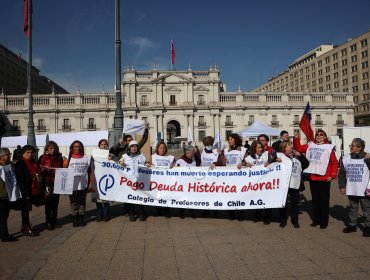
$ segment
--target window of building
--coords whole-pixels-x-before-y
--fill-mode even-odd
[[[328,64],[330,62],[330,58],[328,57],[325,58],[325,63]]]
[[[205,123],[204,116],[199,116],[199,124],[197,125],[205,125]]]
[[[330,72],[330,66],[327,66],[325,69],[326,73]]]
[[[311,70],[313,70],[317,67],[316,66],[315,64],[311,64]]]
[[[19,120],[13,120],[12,123],[13,128],[14,128],[18,129],[19,127]]]
[[[61,128],[65,129],[69,129],[70,128],[70,124],[69,119],[63,119],[63,127]]]
[[[341,55],[343,56],[347,55],[347,51],[348,50],[344,49],[342,50],[341,51]]]
[[[358,91],[358,86],[353,86],[352,89],[353,93],[357,93]]]
[[[334,88],[339,88],[339,82],[334,82]]]
[[[364,72],[363,74],[362,72],[362,78],[364,79],[368,79],[369,75],[369,73],[368,72]]]
[[[312,78],[315,78],[316,74],[315,76],[316,73],[314,73],[316,72],[312,73],[311,77],[312,75]]]
[[[307,76],[305,78],[307,82],[309,79],[309,75],[305,75]]]
[[[338,63],[334,63],[333,66],[334,70],[338,69]]]
[[[353,97],[353,102],[356,103],[358,102],[358,97],[356,96]]]
[[[343,69],[342,72],[342,73],[343,76],[347,75],[347,71],[348,73],[347,69]]]
[[[254,115],[249,115],[249,119],[248,123],[250,124],[254,123]]]
[[[364,58],[368,57],[368,51],[366,50],[361,53],[361,58]]]
[[[318,67],[321,67],[322,65],[322,61],[320,59],[318,62]]]
[[[231,124],[232,123],[231,118],[231,116],[226,116],[226,122],[227,124]]]
[[[319,87],[319,92],[323,92],[323,87]]]
[[[338,72],[335,72],[333,75],[334,79],[337,79],[339,75]]]
[[[358,80],[357,76],[352,76],[352,82],[357,82]]]
[[[331,86],[332,85],[328,84],[326,86],[326,91],[330,91],[331,90]]]
[[[318,75],[321,76],[322,75],[322,71],[321,68],[318,72]]]
[[[140,105],[143,106],[148,106],[149,105],[147,99],[147,95],[143,95],[142,94],[141,99]]]
[[[356,44],[354,44],[350,46],[351,53],[352,52],[353,52],[357,50]]]
[[[323,83],[323,79],[321,78],[319,78],[319,84],[322,84]]]
[[[368,68],[368,61],[366,61],[361,64],[362,65],[362,69]]]
[[[316,121],[321,121],[321,115],[316,115]]]
[[[333,61],[334,60],[337,60],[338,56],[337,52],[336,54],[335,52],[332,56]]]
[[[357,60],[357,55],[353,55],[351,58],[351,62],[356,62]]]
[[[43,119],[38,119],[38,125],[37,129],[40,130],[45,130],[45,126],[46,128],[45,124],[45,120]]]
[[[170,95],[170,105],[177,105],[176,100],[176,96],[174,95]]]
[[[347,79],[343,79],[342,81],[342,85],[347,85],[348,84],[348,80]]]
[[[348,65],[347,64],[347,59],[343,59],[342,62],[342,66]]]
[[[326,82],[330,81],[330,75],[327,75],[325,79],[326,79]]]
[[[205,103],[204,99],[204,95],[199,95],[198,98],[198,104],[200,105],[204,105]]]
[[[364,83],[362,86],[362,90],[368,90],[369,88],[369,83]]]
[[[198,140],[199,142],[203,141],[203,140],[206,136],[206,131],[204,130],[199,130],[198,133]]]
[[[368,45],[367,39],[365,39],[361,41],[361,47],[364,47]]]
[[[357,72],[357,65],[355,65],[351,67],[351,72],[354,73],[352,72]]]
[[[369,100],[369,94],[364,94],[363,97],[363,101],[365,101]]]
[[[294,125],[295,125],[299,124],[300,120],[299,119],[299,115],[294,115],[294,117],[293,121]]]

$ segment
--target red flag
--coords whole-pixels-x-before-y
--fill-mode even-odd
[[[175,51],[173,42],[171,39],[171,64],[173,65],[175,62]]]
[[[311,121],[312,119],[310,106],[308,101],[305,110],[300,121],[299,127],[306,136],[307,140],[307,142],[315,140],[314,139],[314,133],[312,127]]]
[[[20,52],[17,58],[20,63],[22,60],[22,55]]]
[[[24,32],[26,37],[29,38],[29,17],[28,8],[29,2],[28,0],[24,0]]]

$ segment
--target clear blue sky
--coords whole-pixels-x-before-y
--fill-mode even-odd
[[[285,69],[296,58],[322,44],[341,44],[351,37],[355,37],[368,31],[370,27],[370,0],[313,0],[309,1],[291,0],[168,0],[121,0],[122,72],[125,65],[134,64],[137,70],[151,70],[156,60],[159,69],[170,69],[170,38],[174,40],[176,55],[175,67],[179,70],[186,70],[190,62],[192,70],[208,70],[211,64],[217,63],[220,68],[222,81],[227,84],[228,91],[236,91],[239,83],[243,91],[252,89],[272,76]],[[49,77],[72,92],[76,92],[78,84],[82,92],[101,92],[104,86],[105,90],[111,92],[115,82],[114,23],[114,0],[33,0],[33,64],[41,70],[41,74]],[[0,9],[0,42],[16,53],[21,52],[27,59],[27,41],[23,32],[23,0],[1,0]]]

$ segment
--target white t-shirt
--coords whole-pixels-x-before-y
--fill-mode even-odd
[[[241,146],[241,150],[235,149],[237,150],[229,150],[228,148],[224,149],[224,154],[226,158],[226,165],[229,166],[235,166],[242,162],[247,151],[246,148],[242,147]]]
[[[156,167],[165,167],[169,168],[172,163],[173,163],[175,159],[174,156],[170,155],[165,156],[161,156],[157,154],[154,154],[150,157],[152,157],[152,164]]]
[[[218,158],[218,154],[217,149],[213,149],[211,153],[208,153],[203,150],[201,156],[201,166],[209,166],[215,162],[217,162]]]
[[[334,146],[335,145],[329,144],[319,144],[319,145],[313,142],[309,142],[308,147],[306,153],[306,158],[308,159],[310,163],[309,167],[304,170],[305,173],[321,175],[325,175],[327,170],[332,150],[333,150]]]
[[[363,197],[365,196],[365,190],[370,184],[369,178],[370,174],[369,170],[366,163],[365,164],[364,159],[352,159],[350,154],[343,157],[343,165],[346,171],[346,180],[347,178],[346,187],[346,195],[356,196]]]
[[[72,168],[74,171],[74,178],[73,189],[74,191],[79,190],[85,190],[88,186],[88,168],[90,167],[91,157],[92,156],[85,155],[81,158],[72,158],[70,159],[68,168]]]
[[[188,163],[182,159],[180,159],[176,161],[176,166],[196,166],[196,161],[193,159],[191,163]]]
[[[263,164],[268,163],[268,151],[264,151],[261,156],[256,155],[255,154],[256,158],[254,158],[250,155],[249,155],[245,158],[245,162],[250,164],[254,166],[265,165]]]

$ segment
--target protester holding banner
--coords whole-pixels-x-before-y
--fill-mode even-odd
[[[59,151],[59,146],[53,141],[49,141],[46,145],[44,149],[44,154],[42,154],[38,160],[38,165],[40,170],[40,174],[42,178],[42,181],[45,186],[45,213],[48,230],[54,230],[57,225],[57,215],[58,211],[59,199],[60,195],[54,193],[54,188],[55,168],[63,168],[63,159],[62,155]]]
[[[268,151],[265,151],[262,143],[257,140],[258,141],[253,141],[250,148],[250,153],[245,159],[246,166],[250,168],[250,167],[257,166],[268,166],[272,160],[271,156],[269,155]],[[270,223],[272,214],[271,209],[259,209],[255,211],[254,222],[257,222],[261,220],[261,216],[265,225],[271,224]]]
[[[203,140],[203,150],[201,154],[201,166],[206,166],[211,168],[209,169],[214,169],[216,165],[221,165],[219,161],[219,154],[222,153],[218,151],[218,149],[213,148],[214,140],[215,139],[211,136],[206,136]]]
[[[292,171],[289,183],[289,187],[288,194],[290,196],[291,212],[291,221],[295,229],[300,227],[298,220],[299,208],[299,194],[303,183],[302,178],[302,174],[303,170],[309,166],[309,162],[304,155],[296,151],[293,151],[293,143],[288,140],[284,140],[280,145],[279,150],[282,152],[277,154],[278,158],[284,161],[291,161],[292,165]],[[280,209],[280,227],[285,227],[287,223],[287,202],[284,207]]]
[[[104,220],[104,222],[107,222],[111,219],[110,214],[110,202],[99,198],[99,194],[97,190],[96,191],[96,186],[92,186],[92,191],[91,198],[92,196],[92,201],[96,203],[97,213],[97,217],[96,222],[100,222]],[[104,150],[108,150],[108,140],[106,139],[100,139],[98,143],[98,149]],[[109,153],[108,158],[109,160],[113,160],[114,155],[110,154]],[[94,171],[94,159],[92,159],[92,168]],[[90,181],[92,184],[94,181],[93,177]]]
[[[13,166],[10,161],[11,154],[8,148],[0,148],[0,237],[2,242],[13,242],[18,240],[17,238],[9,234],[8,229],[7,222],[9,214],[11,207],[11,202],[20,199],[20,191],[15,178],[15,173],[13,169]]]
[[[312,198],[313,221],[310,226],[314,227],[320,225],[320,229],[325,229],[328,225],[329,217],[330,187],[331,181],[336,178],[338,171],[338,162],[334,150],[334,145],[330,144],[327,137],[326,132],[319,128],[315,135],[315,140],[311,141],[307,144],[301,145],[298,132],[295,132],[294,141],[294,146],[298,152],[305,153],[310,164],[309,167],[304,170],[304,173],[309,173],[310,187]]]
[[[121,165],[129,168],[132,169],[134,174],[137,174],[138,169],[138,165],[144,165],[147,163],[146,158],[143,154],[140,153],[139,143],[135,140],[131,140],[129,144],[129,149],[127,153],[123,154],[119,162]],[[140,221],[145,221],[147,217],[146,216],[144,205],[139,205],[133,204],[129,203],[131,204],[126,204],[129,209],[130,221],[133,222],[137,220],[138,216],[139,216]]]
[[[196,151],[194,147],[190,145],[188,145],[184,150],[184,154],[181,158],[176,161],[176,166],[183,167],[191,167],[200,166],[200,162],[197,162],[195,155]],[[180,218],[183,219],[185,218],[185,212],[184,208],[180,208]],[[195,218],[195,213],[193,209],[190,209],[190,215],[193,217],[191,218]]]
[[[73,191],[72,195],[69,195],[70,204],[71,208],[71,212],[73,220],[73,227],[84,226],[86,223],[84,219],[85,212],[86,206],[86,195],[88,190],[89,182],[91,178],[91,169],[90,165],[91,161],[91,157],[84,154],[84,146],[81,141],[76,140],[72,142],[69,148],[69,152],[68,161],[66,162],[64,167],[70,168],[74,170]]]
[[[246,148],[244,148],[242,144],[242,140],[239,135],[235,133],[232,133],[228,135],[227,139],[228,141],[229,147],[224,149],[223,152],[223,156],[225,156],[226,162],[226,166],[234,166],[238,168],[239,169],[241,169],[244,160],[247,155],[247,151]],[[236,216],[240,222],[244,219],[243,211],[241,210],[230,210],[228,211],[229,215],[229,220],[235,220]]]
[[[133,136],[130,134],[126,134],[123,139],[123,140],[116,144],[110,149],[110,153],[114,154],[118,159],[121,159],[123,155],[129,152],[129,145],[132,140],[133,140]],[[149,123],[145,123],[144,127],[144,131],[142,139],[138,142],[138,146],[140,150],[143,146],[144,146],[148,139],[149,133]]]
[[[21,211],[22,223],[21,231],[24,235],[29,236],[33,236],[37,235],[35,231],[32,227],[30,223],[29,217],[29,213],[32,209],[32,203],[39,205],[42,203],[41,198],[44,198],[45,192],[41,189],[42,185],[40,183],[41,178],[39,169],[37,164],[33,158],[33,154],[35,150],[33,146],[29,145],[24,145],[21,150],[22,158],[16,163],[15,167],[16,179],[22,194],[22,207]]]
[[[167,152],[167,145],[162,141],[156,145],[155,152],[151,157],[150,164],[154,167],[168,168],[172,168],[176,165],[176,161],[174,156],[172,155],[168,155]],[[170,208],[165,206],[164,210],[166,218],[170,218]],[[157,216],[162,214],[162,209],[164,208],[156,206],[156,212]]]
[[[358,209],[360,203],[365,221],[364,223],[365,227],[363,233],[363,237],[370,237],[370,198],[364,194],[369,185],[370,167],[370,159],[366,158],[366,153],[364,152],[365,146],[365,142],[360,138],[354,138],[350,146],[350,154],[346,155],[342,158],[338,175],[338,182],[340,193],[348,195],[349,203],[349,221],[347,225],[343,230],[343,233],[357,232]]]

